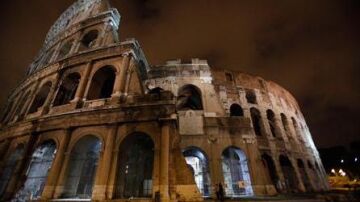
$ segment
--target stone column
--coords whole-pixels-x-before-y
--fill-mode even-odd
[[[61,79],[60,80],[60,75],[61,74],[57,73],[55,79],[55,81],[53,82],[51,87],[47,98],[44,104],[43,105],[41,114],[43,115],[48,113],[49,111],[50,105],[54,99],[55,91],[56,93],[59,86],[58,85]]]
[[[278,181],[279,179],[280,184],[277,182],[276,186],[280,186],[279,185],[282,187],[278,187],[282,192],[286,192],[285,182],[285,178],[283,174],[282,168],[279,161],[279,155],[275,153],[273,153],[271,157],[272,157],[274,164],[277,176],[278,176]],[[275,155],[275,159],[274,157]]]
[[[160,162],[160,186],[159,184],[161,201],[162,201],[166,202],[170,200],[169,195],[169,162],[170,134],[170,127],[171,129],[170,123],[166,122],[169,120],[162,120],[161,131],[161,141]]]
[[[69,128],[64,130],[60,141],[57,150],[56,156],[53,162],[47,178],[43,193],[41,199],[43,200],[47,200],[52,198],[54,194],[56,188],[57,182],[59,179],[61,171],[65,156],[65,152],[67,149],[72,131],[73,130]]]
[[[108,180],[112,162],[112,156],[114,144],[115,139],[118,127],[117,125],[114,125],[108,130],[105,144],[103,147],[104,149],[102,157],[99,162],[101,162],[100,163],[97,169],[95,182],[92,195],[92,199],[97,200],[105,200],[106,198],[106,193]]]
[[[90,62],[86,64],[85,70],[82,76],[76,92],[74,98],[71,102],[76,103],[82,100],[84,96],[86,87],[87,87],[90,73],[92,68],[92,62]]]
[[[119,72],[116,73],[116,75],[113,92],[111,96],[112,103],[113,102],[118,102],[121,96],[124,93],[126,77],[126,73],[128,69],[131,57],[127,54],[124,54],[123,57],[121,66]]]

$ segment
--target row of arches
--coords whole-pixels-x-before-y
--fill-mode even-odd
[[[225,189],[225,196],[230,197],[251,196],[254,194],[252,189],[252,185],[248,165],[248,161],[244,151],[234,146],[230,146],[222,151],[221,160],[221,166],[223,177],[223,182]],[[204,197],[209,197],[212,193],[212,186],[210,177],[209,160],[205,152],[197,147],[192,146],[184,149],[183,152],[186,162],[194,177],[195,182],[199,190]]]
[[[144,133],[136,132],[125,137],[120,145],[117,166],[115,186],[115,198],[144,197],[152,197],[153,181],[154,143],[151,137]],[[70,157],[66,167],[62,168],[66,170],[63,186],[63,190],[59,198],[68,199],[87,199],[91,198],[98,170],[101,153],[103,147],[102,142],[96,135],[86,135],[79,139],[72,148],[70,152]],[[52,140],[48,140],[37,146],[32,155],[28,166],[26,169],[26,179],[21,184],[20,189],[17,190],[13,197],[18,200],[40,199],[44,189],[52,164],[56,157],[57,147],[56,143]],[[8,157],[3,168],[0,172],[0,195],[4,195],[12,176],[14,176],[20,162],[24,157],[24,145],[20,144]]]

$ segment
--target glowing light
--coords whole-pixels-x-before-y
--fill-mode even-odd
[[[335,169],[331,169],[331,173],[335,173],[334,174],[336,173]]]
[[[356,163],[358,160],[357,156],[354,160]]]
[[[343,163],[344,163],[344,160],[342,158],[340,162]]]

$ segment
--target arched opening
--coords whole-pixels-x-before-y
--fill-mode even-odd
[[[156,94],[158,95],[165,90],[161,89],[163,88],[157,87],[155,88],[154,88],[150,90],[149,90],[148,94]]]
[[[88,99],[91,100],[109,98],[111,97],[116,76],[114,68],[110,66],[106,66],[101,68],[93,75],[90,87],[88,93]]]
[[[298,125],[294,117],[291,117],[291,118],[293,125],[296,137],[297,136],[299,136],[298,132],[299,128],[298,130]]]
[[[91,48],[95,46],[96,40],[98,37],[98,31],[96,30],[93,30],[89,31],[89,32],[85,34],[81,41],[79,50],[81,51],[84,50]]]
[[[230,116],[244,116],[243,110],[240,105],[236,104],[232,104],[230,107]]]
[[[297,164],[299,169],[300,175],[306,191],[312,191],[311,185],[309,180],[309,176],[307,175],[303,161],[301,159],[297,159]]]
[[[255,108],[251,108],[250,111],[251,116],[252,124],[254,131],[257,136],[262,136],[261,125],[261,115],[259,110]]]
[[[293,166],[288,158],[289,157],[283,156],[285,155],[280,155],[279,159],[280,161],[280,166],[281,166],[284,177],[286,188],[287,186],[288,191],[292,192],[296,192],[298,189],[297,184],[298,186],[298,182]]]
[[[153,172],[154,154],[154,144],[152,140],[148,135],[141,133],[135,133],[127,136],[123,141],[120,146],[119,151],[119,157],[117,174],[116,183],[116,198],[143,197],[152,197],[153,181],[152,176]]]
[[[261,156],[262,158],[262,162],[264,167],[267,174],[267,175],[269,182],[273,184],[277,190],[278,192],[280,188],[277,186],[278,178],[276,171],[275,165],[273,160],[272,157],[265,153]]]
[[[229,147],[222,152],[222,166],[225,186],[225,190],[226,196],[230,197],[249,196],[253,195],[253,193],[247,160],[245,153],[241,150],[237,148],[233,147]]]
[[[10,180],[13,175],[17,165],[22,158],[24,153],[24,146],[22,145],[18,145],[14,152],[12,152],[6,161],[0,172],[1,176],[0,177],[0,196],[4,194],[7,186]]]
[[[246,95],[245,96],[248,103],[253,104],[257,104],[257,100],[256,95],[254,90],[248,89],[245,91]]]
[[[285,114],[282,113],[280,114],[283,127],[284,131],[287,132],[289,131],[288,127],[289,128],[287,117],[286,118]]]
[[[56,97],[54,102],[54,106],[57,106],[66,104],[70,103],[70,101],[74,99],[76,91],[78,87],[80,80],[80,74],[78,73],[71,73],[63,80],[61,85],[59,89]]]
[[[189,84],[180,88],[178,92],[177,103],[177,110],[190,110],[188,109],[195,110],[203,110],[202,99],[202,97],[200,89],[193,85]]]
[[[199,190],[202,194],[202,195],[206,197],[210,196],[211,188],[211,183],[208,164],[208,160],[207,157],[204,152],[200,149],[196,147],[190,147],[183,150],[183,154],[185,158],[187,164],[189,168],[191,168],[194,178],[194,179]]]
[[[71,40],[63,44],[59,51],[59,53],[57,57],[58,60],[63,58],[67,56],[70,52],[73,45],[73,42],[75,41]]]
[[[49,50],[51,51],[48,51],[46,55],[43,57],[42,62],[43,65],[48,65],[46,64],[50,63],[54,53],[54,50]]]
[[[21,98],[21,99],[16,108],[16,110],[14,114],[14,117],[17,116],[17,120],[19,121],[22,120],[26,112],[26,109],[29,104],[27,103],[29,103],[28,98],[29,100],[30,91],[29,91],[25,93],[24,93]]]
[[[28,199],[38,199],[40,198],[45,185],[49,170],[50,169],[55,155],[56,149],[56,143],[51,140],[44,143],[37,147],[32,156],[29,167],[26,174],[26,180],[23,185],[21,189],[19,190],[15,196],[15,200],[16,199],[20,201],[24,201]]]
[[[62,198],[79,198],[86,199],[91,198],[92,194],[93,186],[95,179],[96,172],[102,143],[100,139],[92,135],[88,135],[81,138],[74,146],[70,154],[70,158],[65,179],[65,184],[62,196]]]
[[[50,81],[46,83],[45,83],[38,92],[34,99],[34,100],[30,108],[29,113],[33,113],[37,111],[38,109],[39,108],[43,106],[47,98],[51,88],[52,84]]]
[[[268,121],[271,133],[273,137],[277,137],[276,130],[275,119],[275,115],[273,111],[269,109],[269,110],[266,111]]]

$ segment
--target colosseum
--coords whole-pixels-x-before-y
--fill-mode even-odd
[[[306,122],[294,97],[285,89],[273,82],[244,73],[211,68],[206,60],[196,59],[184,63],[180,60],[171,60],[162,65],[149,65],[139,43],[134,39],[119,40],[118,33],[120,14],[105,0],[78,0],[62,14],[48,32],[43,47],[28,69],[26,77],[10,94],[1,118],[0,143],[0,195],[2,200],[25,201],[125,201],[129,199],[143,201],[200,201],[215,197],[215,185],[222,183],[227,198],[266,196],[290,193],[316,192],[328,189],[326,175]]]

